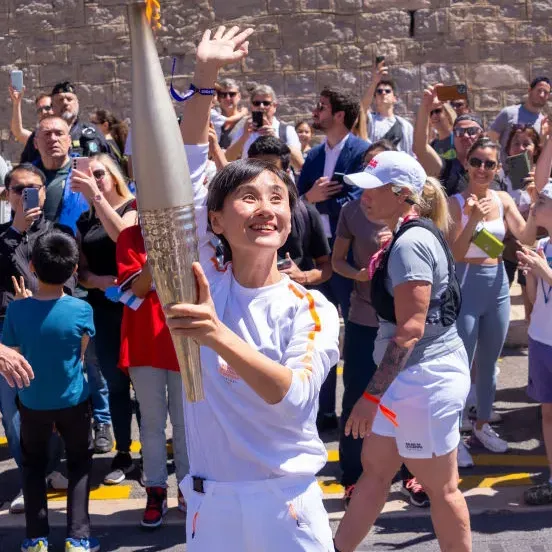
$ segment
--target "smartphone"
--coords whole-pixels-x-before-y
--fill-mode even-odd
[[[385,56],[381,55],[377,55],[375,59],[375,63],[376,67],[385,60]]]
[[[264,126],[264,116],[263,112],[259,111],[253,111],[252,114],[252,118],[253,124],[256,128],[260,128]]]
[[[460,99],[467,99],[467,85],[463,84],[457,84],[453,85],[437,87],[437,96],[439,101],[443,102],[455,100]]]
[[[23,200],[23,210],[27,211],[31,209],[39,207],[39,189],[32,187],[28,187],[23,190],[22,196]]]
[[[17,91],[21,92],[23,88],[23,72],[20,70],[13,70],[10,74],[11,84],[12,88]]]
[[[73,158],[72,159],[72,168],[79,171],[84,173],[88,173],[90,164],[90,158],[86,157],[75,157]]]
[[[277,269],[279,270],[283,270],[291,267],[292,266],[292,262],[291,259],[285,258],[286,259],[282,259],[277,262]]]
[[[513,156],[508,157],[506,161],[506,166],[507,174],[511,181],[513,189],[518,190],[522,189],[526,186],[524,180],[528,177],[531,167],[527,151],[523,152],[523,153]]]
[[[345,173],[336,173],[338,172],[334,173],[331,179],[331,181],[333,181],[338,182],[338,183],[343,185],[344,183],[344,177],[346,176]]]

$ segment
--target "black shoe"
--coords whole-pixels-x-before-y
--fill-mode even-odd
[[[104,484],[109,485],[113,485],[118,484],[125,480],[127,474],[133,471],[135,466],[129,452],[118,452],[112,462],[111,471],[104,477]]]
[[[326,432],[338,429],[339,425],[337,416],[335,413],[331,414],[324,414],[318,413],[317,418],[316,424],[319,433]]]
[[[428,496],[423,489],[422,485],[418,483],[415,477],[407,480],[403,480],[401,492],[406,496],[409,496],[411,504],[416,507],[425,508],[430,506],[430,501]]]
[[[99,423],[95,425],[94,449],[95,453],[100,454],[104,454],[109,453],[113,449],[114,443],[109,424]]]

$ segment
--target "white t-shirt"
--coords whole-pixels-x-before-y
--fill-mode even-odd
[[[301,146],[299,139],[294,127],[291,125],[286,125],[286,144],[290,147],[294,147],[300,150]],[[242,155],[242,159],[247,159],[249,147],[260,136],[257,132],[253,132],[246,142],[243,148]],[[279,137],[280,121],[274,116],[272,122],[272,127],[275,131],[276,137]],[[241,129],[236,135],[233,142],[234,143],[240,139],[245,129]]]
[[[185,423],[191,474],[216,481],[243,481],[260,480],[289,475],[314,475],[324,466],[327,457],[325,448],[317,433],[316,418],[320,388],[330,369],[338,360],[339,319],[335,307],[318,292],[305,289],[284,276],[279,283],[261,288],[244,288],[234,279],[231,262],[223,272],[213,259],[215,254],[211,241],[213,234],[207,230],[206,189],[203,184],[208,145],[185,147],[192,178],[198,230],[200,261],[209,281],[211,293],[218,316],[228,327],[254,348],[273,360],[293,370],[292,383],[284,399],[279,404],[269,405],[250,388],[225,361],[209,348],[201,347],[201,358],[205,400],[197,403],[185,403]]]
[[[378,113],[369,110],[367,113],[367,123],[369,140],[373,143],[384,138],[385,134],[392,128],[396,121],[400,123],[402,128],[403,136],[397,147],[398,151],[403,151],[413,156],[413,125],[405,119],[396,115],[392,117],[384,117]]]
[[[540,278],[537,279],[537,286],[536,299],[532,310],[530,324],[528,330],[528,335],[534,340],[552,346],[552,286],[545,282]],[[538,242],[537,251],[543,250],[550,266],[552,266],[552,244],[550,244],[550,236],[542,239]]]

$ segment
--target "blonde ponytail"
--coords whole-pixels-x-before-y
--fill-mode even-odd
[[[431,219],[438,228],[446,235],[448,231],[451,222],[448,207],[447,197],[443,187],[438,179],[431,177],[427,177],[421,197],[412,198],[419,207],[420,211],[420,216]]]

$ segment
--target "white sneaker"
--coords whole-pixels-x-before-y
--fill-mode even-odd
[[[491,412],[489,423],[493,423],[494,424],[502,422],[503,419],[501,414],[497,413],[494,409]],[[473,420],[477,419],[477,410],[476,406],[471,406],[468,411],[468,417]]]
[[[473,459],[471,455],[468,451],[467,447],[461,438],[457,451],[457,462],[459,468],[466,468],[473,467],[474,463]]]
[[[503,440],[499,436],[491,427],[488,423],[485,423],[479,431],[474,424],[473,433],[485,448],[496,453],[505,453],[508,449],[508,445],[507,441]]]
[[[23,493],[21,490],[13,500],[10,505],[9,510],[10,514],[21,514],[25,512],[25,505],[24,500]]]
[[[54,490],[68,490],[68,479],[59,472],[54,470],[50,475],[47,476],[46,480],[48,486]]]

